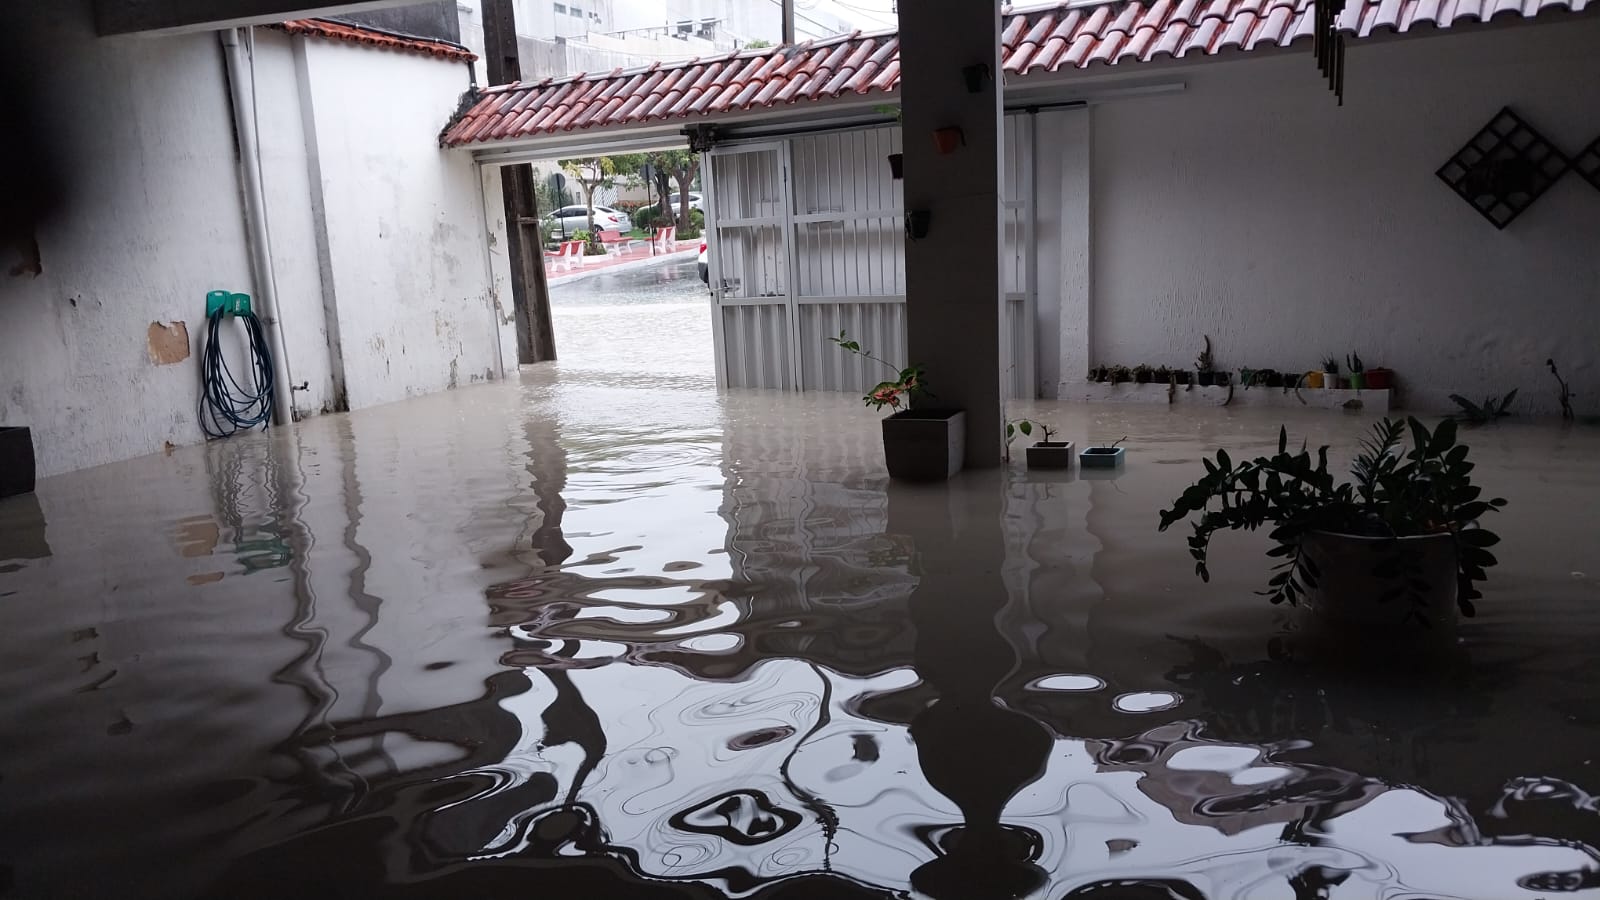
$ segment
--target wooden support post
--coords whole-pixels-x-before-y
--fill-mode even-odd
[[[501,177],[506,219],[514,320],[516,327],[519,364],[554,360],[556,355],[547,278],[543,264],[543,245],[533,173],[530,164],[518,164],[502,168]],[[504,84],[521,80],[521,71],[512,0],[483,0],[485,59],[490,84]]]

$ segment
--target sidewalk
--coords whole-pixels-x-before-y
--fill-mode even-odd
[[[585,257],[582,266],[569,262],[546,257],[544,263],[549,285],[553,286],[574,281],[593,274],[643,267],[672,260],[681,260],[687,253],[697,253],[702,239],[697,238],[692,240],[676,241],[676,249],[666,253],[658,251],[652,255],[649,243],[642,240],[623,253],[601,257],[597,256]]]

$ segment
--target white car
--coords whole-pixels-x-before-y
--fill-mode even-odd
[[[698,273],[703,283],[709,284],[709,276],[708,259],[707,252],[708,246],[707,241],[703,240],[700,244],[698,258]]]
[[[548,214],[544,218],[552,235],[558,239],[578,231],[587,230],[589,226],[588,209],[580,204],[560,208]],[[631,218],[626,212],[597,204],[594,208],[594,224],[597,231],[614,230],[625,232],[632,230]]]

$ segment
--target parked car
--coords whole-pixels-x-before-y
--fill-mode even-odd
[[[544,218],[551,232],[558,238],[589,228],[588,209],[581,205],[573,205],[560,208],[548,214]],[[631,218],[626,212],[597,204],[594,208],[594,222],[596,230],[617,230],[625,232],[632,230]]]
[[[698,258],[698,270],[699,276],[703,283],[709,284],[709,278],[708,257],[707,253],[708,245],[706,241],[702,240],[700,244]]]

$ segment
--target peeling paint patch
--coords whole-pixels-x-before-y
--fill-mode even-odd
[[[190,558],[213,555],[220,539],[220,527],[210,516],[198,516],[178,521],[176,531],[175,542],[182,557]]]
[[[187,583],[193,586],[200,586],[218,582],[224,578],[224,572],[211,572],[187,576]]]
[[[186,360],[190,355],[190,345],[186,322],[176,321],[168,324],[152,321],[147,332],[147,343],[149,355],[155,365],[172,365]]]

